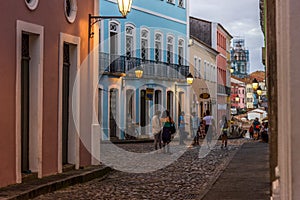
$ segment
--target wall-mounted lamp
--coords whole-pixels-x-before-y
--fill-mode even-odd
[[[186,78],[187,82],[187,83],[191,85],[192,84],[194,79],[191,73],[190,72]]]
[[[259,84],[256,78],[254,78],[254,80],[252,82],[252,87],[254,90],[258,90],[257,89],[259,86]]]
[[[136,68],[135,72],[136,78],[141,78],[143,75],[143,68],[144,67],[140,66]]]
[[[262,94],[262,90],[260,86],[259,86],[256,91],[259,96],[263,95]]]
[[[194,43],[194,39],[189,39],[188,47],[189,45],[189,47],[193,45]]]
[[[127,14],[130,12],[132,3],[132,0],[117,0],[119,10],[122,15],[123,16],[91,16],[93,15],[89,14],[89,25],[88,30],[89,38],[92,38],[94,34],[94,32],[92,32],[92,26],[96,23],[102,20],[103,19],[115,19],[126,18]]]
[[[230,73],[233,74],[234,72],[234,68],[232,66],[230,69]]]

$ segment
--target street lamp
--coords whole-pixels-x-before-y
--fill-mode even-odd
[[[234,72],[234,68],[232,66],[230,69],[230,73],[233,74]]]
[[[92,32],[92,26],[96,23],[102,20],[103,19],[115,19],[126,18],[127,14],[130,12],[132,3],[132,0],[117,0],[119,11],[122,15],[123,16],[91,16],[93,15],[89,14],[89,25],[88,30],[89,38],[92,38],[94,34],[94,32]]]
[[[260,86],[259,86],[256,91],[259,96],[263,95],[262,94],[262,90]]]
[[[186,76],[187,82],[190,86],[193,82],[193,78],[194,79],[191,73],[189,73],[187,77]]]
[[[252,87],[254,90],[258,90],[257,89],[259,86],[259,84],[256,78],[254,78],[254,80],[252,82]]]
[[[132,0],[118,0],[118,4],[119,10],[123,17],[127,17],[125,16],[130,12],[132,3]]]
[[[143,71],[142,66],[140,66],[136,68],[135,72],[136,78],[141,78],[143,75]]]

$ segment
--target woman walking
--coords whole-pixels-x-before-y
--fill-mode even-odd
[[[225,115],[223,115],[222,118],[220,125],[221,129],[222,137],[222,143],[221,148],[225,147],[226,149],[227,145],[227,141],[228,139],[227,135],[228,127],[229,127],[228,125],[228,121]]]
[[[171,141],[171,124],[174,123],[174,122],[170,116],[170,114],[168,110],[165,110],[162,115],[161,120],[161,121],[163,125],[162,137],[163,145],[163,149],[164,153],[170,153],[169,144]]]

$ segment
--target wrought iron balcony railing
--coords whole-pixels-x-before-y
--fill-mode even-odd
[[[123,74],[130,75],[134,76],[134,72],[137,67],[143,66],[143,76],[151,78],[152,77],[162,78],[179,79],[185,79],[189,72],[189,66],[182,65],[176,64],[170,64],[165,62],[150,60],[144,60],[140,58],[131,57],[116,55],[105,53],[100,53],[99,58],[99,72],[101,73],[118,75],[119,74]]]

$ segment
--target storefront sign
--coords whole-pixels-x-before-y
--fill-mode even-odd
[[[153,99],[154,89],[152,88],[147,88],[146,91],[146,98],[144,99],[152,101]]]
[[[210,94],[208,93],[201,93],[199,97],[203,99],[209,99],[210,98]]]

